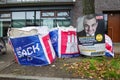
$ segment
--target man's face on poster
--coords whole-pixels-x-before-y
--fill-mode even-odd
[[[84,22],[84,29],[86,33],[86,34],[93,35],[95,34],[97,26],[98,26],[98,24],[95,18],[91,18],[93,19],[85,19]]]

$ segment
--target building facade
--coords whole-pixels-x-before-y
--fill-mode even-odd
[[[14,27],[18,28],[18,27],[35,26],[48,26],[50,28],[57,27],[57,23],[60,26],[66,26],[66,27],[71,25],[71,10],[75,2],[74,0],[1,0],[0,9],[0,36],[7,36],[7,31],[9,27]]]
[[[57,27],[57,25],[61,26],[65,26],[67,27],[71,25],[75,27],[77,26],[76,22],[78,17],[84,15],[83,5],[83,1],[85,0],[0,0],[0,36],[7,36],[7,29],[10,27],[18,27],[35,26],[47,26],[50,28]],[[105,29],[106,33],[112,38],[114,42],[120,42],[120,38],[118,37],[120,33],[116,33],[120,30],[120,0],[95,0],[94,3],[95,9],[95,13],[101,14],[101,13],[105,15],[105,25],[106,23]],[[88,0],[90,1],[92,0]],[[114,22],[113,20],[114,18]]]
[[[105,33],[109,35],[113,41],[114,42],[120,42],[120,36],[119,38],[120,32],[119,34],[120,28],[120,0],[95,0],[94,3],[95,9],[95,13],[100,14],[104,14],[105,20],[104,18],[105,22]],[[80,16],[84,15],[83,8],[83,4],[82,6],[83,1],[86,1],[84,0],[76,0],[76,2],[74,6],[73,5],[72,13],[73,11],[72,18],[73,26],[77,26],[76,23],[77,18]],[[87,0],[90,1],[92,0]]]

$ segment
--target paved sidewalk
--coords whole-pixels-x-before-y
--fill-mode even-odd
[[[15,62],[13,62],[14,60],[14,55],[10,50],[10,48],[8,44],[7,45],[8,49],[7,47],[7,53],[5,54],[0,54],[0,71],[7,67],[8,67]]]
[[[115,47],[113,47],[115,54],[119,54],[120,56],[120,43],[114,43],[113,46]]]
[[[88,80],[86,79],[81,79],[67,78],[60,78],[50,77],[46,77],[32,76],[23,76],[9,75],[0,75],[1,79],[0,77],[0,80],[3,80],[1,78],[5,79],[6,80]]]

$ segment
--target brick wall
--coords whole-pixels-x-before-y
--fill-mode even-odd
[[[95,13],[102,13],[104,11],[117,11],[115,10],[119,11],[118,10],[120,11],[120,0],[95,0]]]

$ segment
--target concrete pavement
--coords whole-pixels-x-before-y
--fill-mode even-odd
[[[9,66],[13,63],[14,63],[14,55],[12,51],[11,50],[10,46],[7,44],[6,43],[7,47],[7,53],[5,54],[0,54],[0,71]]]
[[[12,75],[8,74],[10,75],[0,75],[1,78],[6,78],[6,80],[7,80],[8,77],[8,80],[10,79],[15,80],[89,80],[87,79],[82,79],[68,78],[62,78],[50,77],[46,77],[32,76],[20,76]],[[1,80],[1,79],[0,78],[0,80]]]

